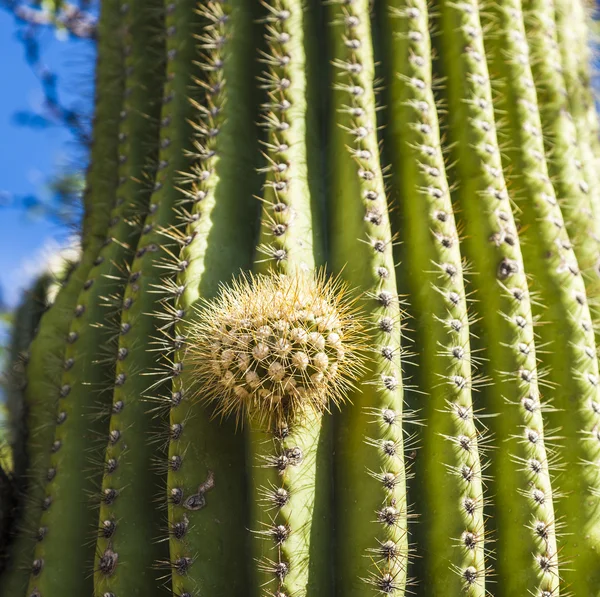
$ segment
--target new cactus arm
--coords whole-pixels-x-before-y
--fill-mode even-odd
[[[148,339],[159,337],[161,328],[170,333],[173,322],[184,315],[173,308],[172,293],[176,286],[170,279],[178,269],[165,270],[164,262],[178,244],[164,231],[179,223],[175,206],[184,197],[178,187],[181,172],[189,168],[191,103],[189,98],[195,49],[195,0],[172,2],[168,0],[165,6],[165,19],[167,67],[163,98],[157,174],[148,214],[145,218],[122,303],[121,328],[128,327],[128,333],[119,335],[119,342],[108,444],[106,448],[103,493],[117,487],[117,497],[100,503],[95,569],[95,595],[141,595],[151,593],[156,585],[156,575],[148,571],[160,560],[167,560],[168,543],[158,540],[165,523],[155,516],[155,502],[148,497],[160,493],[163,468],[157,466],[155,451],[147,449],[149,441],[163,430],[164,422],[150,406],[163,398],[162,394],[171,390],[170,378],[178,374],[177,368],[167,370],[169,351],[157,358],[156,341],[149,344]],[[116,569],[107,568],[102,564],[112,558],[117,562]],[[169,467],[177,468],[181,463],[175,458],[169,461]],[[118,442],[111,441],[115,433],[121,434]]]
[[[590,489],[597,489],[597,444],[591,432],[599,422],[593,407],[598,403],[598,374],[597,353],[584,282],[563,220],[562,213],[549,177],[544,152],[540,114],[529,62],[529,55],[520,0],[512,0],[501,7],[491,5],[486,13],[498,34],[486,41],[493,77],[504,84],[502,97],[497,102],[498,112],[504,115],[508,123],[508,133],[513,142],[503,155],[508,178],[521,211],[523,247],[526,269],[534,274],[533,281],[541,297],[542,307],[537,308],[539,316],[548,322],[540,330],[540,342],[549,346],[542,360],[548,367],[548,386],[545,391],[546,399],[555,409],[545,415],[546,420],[561,431],[558,443],[567,472],[577,470],[579,474],[564,474],[557,477],[557,485],[565,496],[555,504],[556,519],[567,518],[586,531],[562,538],[560,545],[560,558],[565,562],[576,560],[588,570],[598,570],[598,499],[590,495]],[[598,583],[597,575],[573,575],[566,563],[561,572],[565,587],[578,593],[593,595]],[[556,552],[556,545],[547,544],[547,552]],[[550,539],[555,530],[546,527]],[[558,576],[554,570],[554,585],[558,585]]]
[[[362,295],[365,313],[369,321],[367,370],[360,380],[361,391],[351,392],[352,407],[343,409],[338,417],[335,442],[337,496],[334,509],[337,532],[337,559],[336,580],[340,593],[347,597],[383,594],[398,596],[405,595],[407,569],[408,547],[403,435],[403,397],[401,371],[401,324],[392,250],[392,240],[376,131],[373,54],[368,2],[361,0],[348,4],[333,2],[330,8],[329,19],[336,79],[331,114],[331,162],[330,247],[333,267]]]
[[[394,0],[387,3],[387,31],[390,89],[388,99],[394,181],[398,188],[402,210],[403,265],[412,298],[409,308],[414,310],[421,335],[416,338],[420,362],[416,376],[427,397],[419,400],[420,415],[428,422],[423,428],[422,446],[415,464],[414,493],[410,495],[420,520],[414,530],[418,557],[414,564],[428,581],[422,588],[429,595],[459,595],[468,569],[481,574],[485,568],[482,472],[472,397],[473,377],[467,307],[459,243],[441,147],[436,106],[433,98],[427,2],[419,0]],[[485,595],[484,582],[467,585],[465,595]]]
[[[507,595],[530,592],[557,591],[557,556],[554,539],[553,497],[545,448],[531,304],[517,232],[503,172],[496,132],[489,75],[486,64],[478,8],[474,2],[443,2],[439,3],[442,35],[440,39],[444,73],[449,74],[446,91],[449,108],[453,114],[449,132],[450,142],[455,143],[457,189],[455,195],[464,216],[465,229],[468,237],[464,254],[473,264],[478,274],[472,281],[477,291],[476,314],[482,318],[478,333],[485,342],[484,356],[489,363],[485,371],[493,382],[482,390],[484,412],[495,415],[486,422],[502,448],[489,454],[492,474],[488,490],[495,497],[490,507],[490,525],[495,543],[495,571],[503,580],[498,590]],[[547,541],[537,535],[533,521],[540,521],[550,530]],[[482,572],[464,577],[465,585],[480,583]]]
[[[25,589],[30,571],[44,497],[44,482],[50,458],[48,447],[52,442],[67,336],[79,295],[100,249],[108,225],[118,179],[117,170],[119,113],[121,108],[123,73],[122,49],[119,38],[113,34],[119,23],[119,2],[108,0],[103,6],[98,24],[98,39],[99,57],[96,79],[97,92],[91,160],[85,185],[91,212],[89,219],[95,235],[86,246],[79,264],[57,296],[52,306],[40,320],[39,331],[30,348],[27,369],[27,387],[25,391],[26,419],[28,438],[27,452],[28,466],[27,473],[28,485],[22,517],[17,523],[20,532],[11,548],[11,563],[7,573],[0,582],[0,593],[19,596]]]
[[[116,338],[129,332],[129,325],[119,326],[119,314],[128,266],[132,259],[140,229],[136,220],[145,212],[149,196],[148,181],[153,179],[152,165],[156,158],[158,112],[163,75],[160,66],[162,42],[160,4],[153,5],[154,10],[141,10],[149,4],[135,2],[130,5],[121,5],[126,27],[124,45],[126,73],[125,96],[119,132],[119,183],[107,237],[78,298],[68,336],[57,411],[53,414],[57,424],[53,440],[45,447],[51,453],[43,501],[43,510],[29,586],[30,593],[37,590],[42,597],[91,592],[94,544],[89,532],[97,523],[97,512],[88,501],[96,493],[102,470],[90,452],[89,437],[97,434],[106,439],[106,420],[103,412],[110,404],[115,381]],[[100,499],[106,502],[114,501],[123,487],[103,488]],[[106,557],[100,564],[107,574],[118,564],[116,558]],[[110,439],[117,443],[120,437],[114,432]]]
[[[178,346],[173,355],[173,363],[185,363],[189,331],[196,317],[194,303],[200,298],[211,298],[216,294],[219,283],[251,267],[256,231],[257,203],[253,196],[259,189],[255,168],[259,147],[253,125],[257,117],[256,93],[253,89],[255,70],[253,65],[257,40],[252,26],[251,1],[231,0],[227,2],[208,2],[200,8],[204,24],[198,42],[201,55],[199,81],[202,96],[195,105],[196,151],[198,160],[189,174],[184,188],[192,204],[186,216],[187,224],[185,234],[177,238],[183,247],[178,262],[176,310],[185,311],[185,317],[174,324],[173,339]],[[234,421],[217,421],[201,403],[202,395],[195,396],[193,369],[184,366],[180,375],[174,377],[171,397],[169,457],[167,487],[170,558],[173,594],[196,597],[205,594],[243,595],[248,583],[248,520],[245,495],[246,475],[242,433],[236,432]]]

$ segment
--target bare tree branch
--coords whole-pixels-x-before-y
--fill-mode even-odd
[[[14,0],[1,0],[0,6],[14,14],[16,18],[28,24],[36,26],[53,26],[66,29],[73,36],[84,39],[91,39],[95,38],[96,32],[96,19],[88,12],[76,5],[68,2],[61,2],[56,11],[51,11],[44,9],[25,3]]]

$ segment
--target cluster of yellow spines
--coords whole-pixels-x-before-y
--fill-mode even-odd
[[[197,397],[203,401],[214,402],[216,413],[261,421],[271,421],[298,414],[307,409],[314,411],[327,410],[330,401],[336,405],[343,401],[347,390],[360,371],[361,337],[360,318],[341,285],[322,276],[299,272],[291,275],[264,275],[241,277],[231,286],[222,288],[216,299],[201,306],[189,342],[188,360],[198,383]]]

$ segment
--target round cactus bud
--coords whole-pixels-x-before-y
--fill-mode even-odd
[[[197,396],[201,401],[212,403],[217,414],[268,422],[296,416],[308,410],[323,411],[344,401],[347,390],[361,370],[363,327],[360,316],[347,296],[346,290],[338,281],[326,280],[324,276],[299,272],[291,275],[276,274],[241,277],[229,287],[223,287],[215,300],[201,302],[191,328],[189,356],[190,368],[197,382]]]

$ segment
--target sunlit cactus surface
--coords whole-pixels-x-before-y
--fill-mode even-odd
[[[99,17],[94,133],[84,201],[80,261],[64,280],[51,306],[24,300],[10,365],[10,452],[4,447],[0,480],[1,597],[409,597],[600,597],[600,140],[590,76],[589,12],[583,0],[160,0],[103,0]]]

